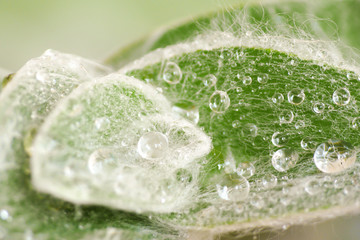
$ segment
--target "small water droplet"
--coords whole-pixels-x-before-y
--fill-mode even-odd
[[[217,81],[216,75],[215,77],[213,74],[209,74],[203,78],[203,84],[208,87],[212,87],[216,85]]]
[[[287,134],[279,132],[275,132],[272,136],[272,139],[271,140],[274,146],[278,147],[282,147],[283,146],[288,142],[288,138]]]
[[[352,125],[351,125],[353,129],[359,129],[360,127],[360,117],[355,117],[352,121]]]
[[[226,174],[219,183],[216,184],[217,194],[218,192],[219,197],[225,200],[235,202],[241,201],[247,198],[249,193],[250,187],[249,182],[243,177],[236,174]]]
[[[232,127],[235,128],[239,128],[241,126],[241,122],[238,120],[234,120],[232,123]]]
[[[183,100],[174,104],[173,108],[172,106],[172,111],[179,116],[183,117],[187,119],[196,124],[199,122],[200,115],[199,114],[199,110],[193,102],[185,100]]]
[[[103,170],[106,170],[111,169],[116,167],[116,162],[117,158],[116,155],[113,150],[109,149],[100,149],[96,150],[89,156],[87,165],[90,172],[90,173],[94,174],[98,174],[104,172],[108,172]]]
[[[314,154],[314,160],[315,164],[320,171],[327,173],[333,173],[340,172],[350,167],[355,163],[356,157],[356,152],[352,146],[348,143],[344,141],[340,140],[331,140],[331,139],[326,142],[319,145],[316,150]]]
[[[295,88],[288,92],[288,102],[294,105],[299,105],[303,103],[305,99],[305,95],[304,90],[303,90],[299,88]]]
[[[180,82],[182,78],[182,72],[180,68],[176,63],[172,62],[167,62],[163,71],[163,72],[162,76],[164,81],[170,84],[176,84]]]
[[[301,147],[305,150],[315,150],[316,147],[318,143],[309,137],[306,137],[302,139],[300,143]]]
[[[264,176],[263,177],[261,181],[262,185],[265,189],[269,189],[275,187],[277,184],[277,177],[275,175],[271,174],[267,174]]]
[[[149,132],[142,135],[138,142],[137,149],[137,150],[141,157],[151,160],[163,158],[165,155],[168,149],[168,138],[163,134],[159,132]]]
[[[320,102],[315,102],[317,103],[314,103],[313,107],[313,111],[318,114],[320,114],[324,113],[325,109],[325,104]]]
[[[239,163],[236,169],[236,173],[246,178],[249,178],[255,174],[255,166],[250,162],[242,162],[240,163]]]
[[[210,96],[209,102],[209,106],[212,111],[216,113],[223,113],[229,108],[230,104],[230,99],[227,93],[223,91],[217,90]]]
[[[256,137],[258,133],[258,129],[256,125],[251,123],[247,123],[242,129],[241,132],[242,130],[242,135],[245,137],[252,137],[252,138]]]
[[[261,74],[257,76],[257,81],[261,84],[266,84],[268,82],[269,78],[268,74]]]
[[[250,85],[252,82],[252,78],[249,76],[244,76],[243,80],[243,84],[246,85]]]
[[[296,164],[298,160],[299,156],[297,152],[292,150],[293,149],[289,149],[283,148],[285,149],[280,149],[275,152],[272,157],[272,164],[273,166],[277,171],[284,172],[290,169],[291,168],[295,167]]]
[[[97,118],[95,121],[95,128],[100,131],[104,130],[108,128],[110,124],[110,120],[109,119],[105,117],[100,117],[102,118]]]
[[[348,89],[346,88],[341,88],[334,91],[332,98],[334,103],[339,106],[344,106],[350,103],[351,95]]]
[[[272,97],[272,99],[273,103],[277,104],[281,104],[284,100],[284,98],[283,94],[279,93],[275,93]]]
[[[291,123],[294,119],[294,113],[290,110],[283,110],[279,115],[280,124],[286,124]]]

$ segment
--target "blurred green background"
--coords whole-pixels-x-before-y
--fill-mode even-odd
[[[240,2],[239,0],[132,0],[54,0],[0,0],[0,67],[14,71],[23,65],[28,59],[41,55],[45,50],[50,48],[64,52],[71,53],[97,60],[102,60],[123,46],[163,26],[196,16],[223,7],[228,7],[235,3]]]
[[[85,57],[101,61],[120,48],[155,30],[160,27],[194,17],[224,7],[229,7],[242,1],[240,0],[101,0],[57,0],[0,0],[0,67],[11,71],[15,71],[31,58],[41,55],[45,50],[50,48],[64,52],[76,54]],[[256,239],[272,239],[335,240],[360,239],[360,216],[349,216],[342,218],[302,227],[300,226],[293,227],[283,232],[270,233],[266,232],[256,235]],[[222,239],[237,239],[230,235]],[[244,239],[254,239],[250,237]]]

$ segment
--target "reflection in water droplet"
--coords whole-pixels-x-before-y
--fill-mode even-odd
[[[257,76],[257,81],[261,84],[266,84],[268,82],[269,78],[268,74],[261,74]]]
[[[306,137],[302,139],[300,143],[302,148],[305,150],[315,150],[316,147],[318,143],[309,137]]]
[[[223,91],[217,90],[210,96],[209,102],[209,106],[212,111],[216,113],[223,113],[229,108],[230,104],[230,99],[227,93]]]
[[[109,119],[105,117],[100,117],[102,118],[97,118],[95,121],[95,128],[100,131],[100,130],[104,130],[108,128],[110,124],[110,120]]]
[[[332,98],[334,103],[339,106],[344,106],[348,104],[349,104],[351,97],[349,90],[346,88],[341,88],[334,91]]]
[[[196,124],[199,122],[199,116],[200,118],[199,111],[199,110],[194,103],[190,101],[183,100],[174,104],[173,108],[172,106],[172,111],[179,116],[187,119]]]
[[[116,162],[117,158],[115,152],[110,149],[99,149],[97,150],[96,150],[89,156],[87,165],[90,172],[90,173],[94,174],[98,174],[104,172],[108,172],[103,170],[106,170],[111,169],[116,167]]]
[[[290,169],[291,168],[295,167],[296,164],[298,160],[299,156],[297,152],[290,149],[280,149],[276,151],[272,157],[272,164],[273,166],[277,171],[284,172]]]
[[[255,174],[255,166],[250,162],[241,162],[236,169],[236,173],[246,178],[249,178]]]
[[[331,139],[326,142],[319,145],[316,150],[314,154],[314,160],[315,164],[320,171],[327,173],[333,173],[340,172],[354,165],[356,158],[356,152],[352,146],[348,143],[344,141],[340,140],[331,140]]]
[[[272,97],[272,101],[276,104],[279,104],[283,102],[284,101],[284,97],[283,94],[279,93],[275,93]]]
[[[138,141],[137,150],[141,157],[145,158],[150,160],[163,158],[165,156],[168,149],[168,138],[163,134],[159,132],[148,132],[143,135]]]
[[[225,200],[235,202],[241,201],[247,198],[249,193],[250,187],[249,182],[243,177],[236,174],[226,174],[219,183],[216,184],[217,194],[218,192],[219,197]]]
[[[275,187],[277,184],[277,177],[275,175],[271,174],[265,174],[267,175],[263,176],[262,181],[261,179],[262,185],[263,187],[267,189]]]
[[[180,82],[182,78],[182,72],[180,68],[176,63],[172,62],[167,62],[163,71],[162,78],[163,76],[163,80],[170,84],[176,84]]]
[[[291,123],[294,119],[294,113],[290,110],[283,110],[280,114],[279,116],[280,124],[286,124]]]
[[[243,84],[246,85],[250,85],[252,82],[252,78],[249,76],[244,76],[243,80]]]
[[[288,92],[288,102],[294,105],[299,105],[303,103],[305,99],[305,95],[304,90],[303,90],[299,88],[296,88]]]
[[[216,75],[215,77],[213,74],[209,74],[203,78],[203,84],[208,87],[212,87],[216,85],[217,81]]]
[[[271,140],[274,146],[278,147],[282,147],[283,146],[288,142],[288,138],[287,134],[279,132],[275,132],[272,136],[272,139]]]
[[[314,103],[313,107],[313,111],[316,113],[320,114],[324,113],[325,109],[325,104],[320,102],[315,102],[317,103]]]
[[[352,124],[351,125],[353,129],[359,129],[360,127],[360,117],[356,117],[352,120]]]

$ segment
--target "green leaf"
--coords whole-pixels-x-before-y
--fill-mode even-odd
[[[197,18],[195,20],[183,23],[177,26],[172,26],[164,30],[160,30],[151,35],[140,40],[131,45],[124,48],[107,59],[106,63],[117,68],[121,67],[134,60],[141,57],[145,54],[160,48],[187,41],[191,41],[199,35],[214,31],[222,31],[240,34],[263,31],[263,32],[289,38],[303,38],[312,39],[312,38],[335,41],[339,40],[354,48],[360,49],[360,41],[359,22],[355,20],[360,10],[360,3],[356,0],[348,0],[342,1],[332,0],[328,0],[313,1],[307,0],[305,1],[264,1],[260,5],[258,1],[251,1],[233,8],[224,10]],[[354,50],[340,43],[340,50],[345,55],[353,55]]]

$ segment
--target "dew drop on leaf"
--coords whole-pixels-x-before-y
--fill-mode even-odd
[[[340,106],[344,106],[348,104],[349,104],[351,97],[350,91],[346,88],[341,88],[334,91],[332,98],[333,102],[337,105]]]
[[[285,149],[280,149],[275,152],[272,157],[272,164],[273,166],[277,171],[284,172],[295,166],[299,158],[299,156],[297,152],[292,150],[293,149],[289,149],[283,148]]]
[[[295,88],[288,92],[287,97],[288,95],[288,102],[294,105],[299,105],[303,103],[305,99],[305,95],[304,90],[303,90],[299,88]]]
[[[227,93],[223,91],[217,90],[210,96],[209,102],[209,106],[212,111],[216,113],[223,113],[229,108],[230,104],[230,99]]]
[[[331,139],[326,142],[319,145],[315,151],[314,156],[314,161],[317,168],[321,171],[327,173],[335,173],[340,172],[354,165],[356,158],[356,152],[352,145],[342,140],[333,140]]]
[[[168,149],[168,141],[167,137],[163,134],[159,132],[149,132],[142,135],[138,142],[137,149],[137,150],[141,157],[142,157],[149,160],[160,159],[164,157],[165,156]]]

